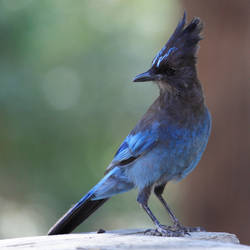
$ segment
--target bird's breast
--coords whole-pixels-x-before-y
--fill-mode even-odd
[[[206,112],[202,118],[195,122],[188,122],[186,126],[180,126],[172,124],[168,124],[168,126],[162,126],[159,132],[159,140],[156,146],[146,154],[136,160],[132,166],[128,168],[128,174],[138,188],[149,185],[165,183],[170,180],[175,179],[179,180],[183,178],[195,168],[201,157],[206,147],[210,131],[211,121],[209,113],[206,109]]]
[[[166,178],[175,179],[182,179],[194,169],[198,163],[204,151],[207,144],[210,133],[211,127],[211,118],[208,110],[206,109],[202,116],[198,117],[192,117],[186,122],[185,126],[180,126],[172,124],[168,125],[161,131],[160,142],[159,148],[165,156],[165,165],[163,162],[161,167],[163,172],[165,169]]]

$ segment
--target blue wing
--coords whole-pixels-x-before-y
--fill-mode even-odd
[[[126,165],[137,159],[137,158],[151,150],[154,147],[158,140],[158,129],[154,128],[155,129],[149,129],[135,133],[132,133],[128,135],[117,151],[112,161],[108,167],[107,172],[115,166],[119,166]]]

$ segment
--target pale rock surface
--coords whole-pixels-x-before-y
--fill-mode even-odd
[[[95,233],[72,234],[51,236],[43,236],[20,238],[0,240],[0,250],[32,250],[76,250],[99,249],[107,250],[110,249],[128,249],[132,250],[137,249],[145,249],[149,250],[158,249],[164,249],[175,250],[182,249],[187,250],[192,249],[197,250],[201,249],[218,250],[226,249],[227,250],[246,249],[250,250],[250,246],[243,245],[239,244],[239,241],[235,235],[227,233],[209,232],[199,232],[193,233],[184,237],[173,238],[154,236],[148,236],[143,234],[144,230],[140,229],[136,229],[130,230],[107,231],[109,232],[99,234]]]

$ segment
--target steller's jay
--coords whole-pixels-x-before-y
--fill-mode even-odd
[[[69,233],[85,220],[112,196],[136,188],[138,189],[137,201],[147,213],[156,226],[156,230],[150,230],[146,232],[153,235],[170,236],[182,236],[188,232],[202,230],[198,227],[192,228],[183,226],[175,216],[161,195],[167,183],[171,180],[180,180],[189,174],[195,167],[199,161],[206,147],[210,133],[211,119],[209,112],[205,104],[201,84],[197,78],[196,65],[196,52],[198,48],[198,43],[201,39],[200,33],[203,26],[199,18],[194,18],[185,28],[186,18],[185,12],[183,17],[169,40],[155,57],[149,70],[135,77],[133,81],[138,82],[153,81],[159,86],[159,96],[121,145],[107,169],[104,177],[50,229],[49,235]],[[168,212],[173,222],[173,226],[163,226],[156,218],[148,206],[148,200],[152,190]]]

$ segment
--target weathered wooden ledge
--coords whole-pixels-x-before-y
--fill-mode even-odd
[[[203,232],[193,233],[189,236],[174,238],[151,236],[144,235],[142,229],[127,230],[109,231],[101,234],[93,233],[72,234],[51,236],[43,236],[20,238],[0,240],[0,249],[3,250],[20,250],[28,249],[39,250],[76,250],[99,249],[149,249],[147,250],[156,249],[175,249],[173,250],[184,249],[186,250],[191,249],[217,249],[215,250],[224,249],[235,249],[250,249],[250,246],[242,245],[240,244],[238,239],[235,235],[227,233]]]

